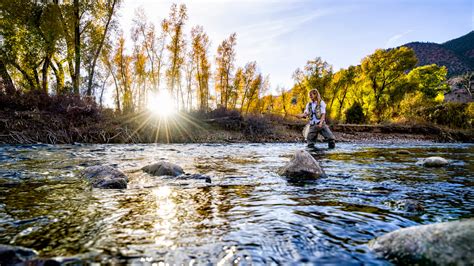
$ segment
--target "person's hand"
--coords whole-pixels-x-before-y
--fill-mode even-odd
[[[322,128],[323,124],[322,122],[318,123],[317,126],[318,128]]]

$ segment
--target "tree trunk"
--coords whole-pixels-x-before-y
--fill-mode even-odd
[[[43,92],[48,93],[48,73],[49,67],[51,63],[51,55],[48,53],[44,59],[42,70],[42,86]]]
[[[1,87],[2,85],[4,90],[7,95],[12,95],[16,94],[16,89],[10,76],[3,61],[3,60],[0,59],[0,78],[2,79],[2,83],[4,84],[0,84]]]
[[[104,33],[101,38],[101,40],[98,48],[95,52],[92,65],[90,70],[89,73],[89,77],[87,90],[86,95],[91,97],[92,93],[92,87],[93,79],[95,71],[96,63],[102,49],[108,30],[111,20],[113,16],[115,5],[117,0],[112,0],[112,5],[110,11],[104,31]]]
[[[79,0],[74,0],[74,41],[75,63],[74,74],[75,78],[73,80],[73,88],[74,94],[79,95],[79,87],[80,73],[81,55],[80,34],[80,26],[79,5]]]
[[[52,62],[50,65],[55,75],[57,83],[56,86],[56,94],[58,95],[63,93],[64,87],[64,71],[62,67],[61,63],[56,61],[57,66],[56,68]]]

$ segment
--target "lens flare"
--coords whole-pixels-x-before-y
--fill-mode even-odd
[[[176,112],[176,108],[174,99],[173,98],[169,93],[169,92],[165,90],[162,90],[158,93],[151,93],[148,98],[147,105],[147,109],[153,113],[154,114],[163,117],[168,117],[172,115]]]

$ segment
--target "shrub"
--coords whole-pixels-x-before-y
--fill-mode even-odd
[[[252,137],[257,136],[259,136],[272,133],[272,124],[268,117],[256,115],[249,115],[245,117],[245,122],[244,133]]]
[[[63,114],[71,118],[76,119],[80,117],[96,118],[100,115],[100,111],[94,99],[72,94],[60,95],[54,95],[52,96],[40,91],[30,91],[19,94],[11,95],[0,94],[0,109],[3,110],[26,111],[44,111],[59,114]]]
[[[446,103],[431,107],[425,108],[419,111],[418,115],[424,119],[424,120],[438,124],[456,128],[472,128],[473,124],[473,115],[474,103]]]
[[[346,123],[356,124],[360,124],[365,122],[365,116],[363,112],[363,109],[360,103],[356,102],[346,111]]]

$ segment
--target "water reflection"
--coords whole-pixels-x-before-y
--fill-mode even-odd
[[[37,249],[44,256],[78,256],[87,262],[120,263],[226,264],[315,263],[386,264],[376,258],[364,247],[367,241],[384,233],[412,225],[457,219],[474,216],[473,163],[473,145],[416,143],[406,145],[365,147],[358,145],[340,144],[336,150],[319,151],[315,155],[329,177],[313,181],[293,182],[279,176],[274,172],[287,161],[293,152],[304,147],[298,144],[168,145],[76,145],[0,146],[0,243],[26,246]],[[78,172],[86,166],[110,164],[129,174],[130,182],[127,190],[107,190],[91,189],[86,182],[78,179]],[[149,176],[138,169],[157,160],[166,160],[180,164],[186,172],[211,175],[212,183],[207,183],[202,180],[179,180]],[[430,155],[444,156],[453,162],[449,167],[438,169],[428,169],[415,164],[417,160]],[[423,204],[424,212],[408,213],[400,203],[413,198]],[[401,148],[409,152],[398,153]]]

